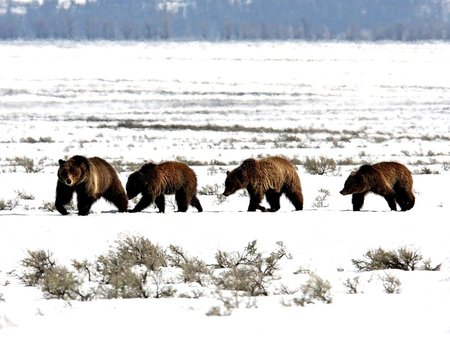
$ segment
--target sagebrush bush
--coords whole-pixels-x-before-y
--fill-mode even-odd
[[[415,175],[436,175],[440,174],[440,172],[435,170],[433,170],[427,167],[424,167],[419,170],[414,170],[413,173]]]
[[[52,253],[41,250],[32,251],[28,249],[27,254],[28,256],[21,261],[22,267],[26,270],[19,278],[28,286],[34,286],[40,288],[47,298],[52,298],[69,300],[73,300],[77,299],[82,300],[87,300],[90,298],[90,294],[84,295],[80,290],[81,282],[74,273],[70,272],[66,267],[57,265]]]
[[[133,172],[137,170],[139,170],[143,163],[129,162],[125,162],[122,160],[114,160],[110,162],[111,164],[117,172]]]
[[[33,200],[35,199],[34,195],[33,195],[29,193],[24,192],[26,191],[21,191],[17,190],[16,193],[17,193],[17,197],[18,199],[27,200]]]
[[[390,269],[398,269],[407,271],[422,270],[426,270],[435,271],[440,270],[441,264],[433,267],[430,260],[423,260],[423,256],[418,252],[402,247],[396,250],[386,250],[379,248],[374,250],[370,250],[365,253],[362,259],[352,259],[352,262],[359,271],[368,271]]]
[[[54,143],[55,141],[50,137],[39,137],[39,139],[36,139],[32,137],[28,137],[24,138],[21,138],[20,141],[22,143],[32,143],[30,144],[39,143]]]
[[[219,250],[218,251],[215,256],[218,268],[232,268],[237,266],[241,264],[253,264],[256,262],[261,260],[261,256],[262,254],[258,252],[257,247],[257,241],[255,240],[247,244],[247,245],[242,252],[226,252]]]
[[[316,197],[312,205],[314,209],[315,208],[325,208],[329,206],[329,205],[327,202],[327,200],[330,195],[330,194],[329,190],[321,188],[319,191],[319,195],[317,196]]]
[[[344,285],[347,289],[347,293],[350,294],[357,294],[358,292],[359,281],[359,277],[355,277],[351,280],[350,278],[347,278],[345,282],[343,283]]]
[[[208,316],[227,316],[231,315],[234,310],[245,306],[245,308],[253,308],[257,306],[255,297],[250,297],[242,295],[239,291],[233,291],[225,295],[225,293],[219,290],[216,293],[217,299],[221,302],[221,306],[214,306],[205,314]]]
[[[322,302],[328,304],[332,303],[331,287],[331,283],[328,281],[323,279],[314,273],[310,273],[308,281],[304,284],[298,289],[291,292],[284,294],[294,294],[298,291],[302,291],[300,296],[294,297],[288,300],[282,299],[282,305],[287,306],[304,306],[308,304],[314,304],[317,302]]]
[[[166,255],[163,249],[159,246],[154,244],[149,240],[143,237],[137,236],[128,236],[117,242],[117,249],[111,255],[121,257],[122,260],[132,265],[141,265],[146,267],[152,271],[158,270],[162,267],[167,265]]]
[[[304,167],[307,172],[313,175],[322,175],[335,173],[336,169],[336,163],[333,159],[327,158],[323,156],[320,156],[319,159],[306,157],[306,159],[303,164]]]
[[[70,300],[74,300],[78,298],[79,294],[78,289],[81,283],[77,280],[76,276],[65,267],[59,266],[55,266],[46,273],[43,277],[40,282],[40,286],[46,297],[51,298]]]
[[[195,282],[203,286],[205,283],[205,281],[211,273],[210,269],[207,266],[204,262],[196,257],[190,258],[179,246],[170,245],[169,248],[170,254],[168,254],[168,260],[170,264],[181,269],[182,271],[181,275],[183,279],[183,282],[188,283]]]
[[[19,203],[17,199],[8,200],[0,199],[0,211],[7,210],[12,210],[16,207],[17,207]]]
[[[117,247],[109,251],[107,255],[101,255],[95,262],[96,273],[98,274],[100,279],[101,288],[106,298],[147,298],[151,297],[152,293],[148,286],[148,282],[160,282],[160,278],[156,274],[162,267],[167,265],[166,256],[162,248],[153,244],[149,240],[142,237],[131,236],[117,242]],[[159,291],[160,289],[158,284],[156,297],[160,295]]]
[[[191,289],[191,293],[181,293],[180,297],[198,298],[205,295],[205,291],[215,286],[218,292],[222,290],[226,296],[221,297],[223,306],[231,302],[228,295],[238,298],[268,295],[267,286],[274,278],[275,273],[279,268],[279,261],[285,257],[290,258],[282,242],[278,242],[276,250],[265,255],[258,250],[256,241],[250,242],[242,252],[228,252],[218,251],[216,256],[219,263],[209,266],[196,257],[190,257],[179,247],[171,245],[167,251],[145,238],[137,236],[129,236],[117,241],[105,254],[92,261],[84,260],[73,260],[70,267],[57,265],[52,253],[41,250],[27,252],[27,256],[21,262],[24,272],[19,276],[26,285],[39,287],[47,298],[85,301],[100,298],[150,298],[173,297],[178,292],[172,285],[180,278],[173,279],[174,272],[178,272],[184,283],[198,283],[198,288]]]
[[[227,269],[219,276],[214,278],[214,282],[217,287],[228,290],[232,290],[243,291],[252,296],[268,295],[266,288],[268,280],[273,277],[275,272],[279,269],[278,263],[283,257],[291,258],[282,242],[277,242],[278,249],[270,253],[267,257],[263,257],[263,254],[257,250],[257,243],[256,240],[249,243],[241,253],[236,252],[229,253],[220,251],[216,254],[217,268]]]
[[[46,274],[48,274],[51,270],[55,268],[56,263],[52,256],[52,253],[42,250],[38,250],[34,251],[28,250],[27,253],[28,256],[21,261],[21,265],[25,268],[25,273],[21,276],[21,280],[28,286],[35,286],[39,285],[39,284]]]
[[[207,185],[200,188],[198,192],[199,195],[217,195],[219,192],[220,188],[218,184],[213,184],[215,185]]]
[[[313,273],[311,273],[309,279],[306,284],[302,285],[301,290],[303,294],[303,299],[306,304],[314,304],[317,300],[328,304],[332,302],[331,289],[331,285],[329,281],[325,280]]]
[[[34,160],[25,156],[23,157],[15,157],[14,159],[10,160],[14,168],[18,167],[22,167],[25,171],[27,173],[36,173],[42,171],[44,168],[44,163],[46,159],[47,158],[43,158],[39,160],[37,164],[35,164]]]
[[[385,275],[380,277],[381,280],[383,284],[384,291],[389,294],[400,293],[401,291],[400,286],[401,288],[401,283],[400,279],[391,274],[387,273]]]

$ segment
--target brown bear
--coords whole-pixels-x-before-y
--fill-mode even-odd
[[[356,171],[351,173],[345,182],[344,187],[340,193],[344,195],[352,194],[353,211],[360,211],[363,205],[365,196],[369,191],[379,195],[383,196],[386,200],[391,210],[397,211],[396,203],[398,203],[402,211],[410,210],[415,205],[415,197],[412,190],[413,181],[411,173],[404,165],[396,162],[383,162],[372,165],[363,165]]]
[[[76,155],[65,161],[61,159],[59,161],[58,180],[56,190],[55,208],[63,215],[69,214],[64,206],[71,202],[74,191],[77,195],[78,215],[88,215],[93,203],[102,197],[116,206],[120,212],[127,212],[128,202],[125,191],[117,174],[113,167],[103,159],[96,157],[88,158]]]
[[[250,199],[250,203],[247,210],[251,212],[257,210],[274,212],[280,210],[280,196],[284,193],[294,206],[296,210],[303,210],[303,197],[300,179],[295,168],[290,161],[281,157],[268,157],[259,160],[253,159],[246,159],[241,165],[230,172],[227,172],[227,177],[225,181],[225,188],[223,195],[228,196],[240,189],[247,189]],[[264,196],[271,207],[268,210],[260,204]]]
[[[189,205],[194,206],[201,213],[203,210],[199,200],[196,195],[197,193],[197,177],[193,170],[187,164],[171,161],[158,164],[150,163],[144,164],[141,168],[130,175],[127,182],[126,187],[127,194],[129,199],[135,198],[138,194],[142,194],[142,198],[130,212],[139,212],[153,203],[155,203],[160,213],[165,213],[165,194],[175,194],[175,198],[179,212],[186,212]]]

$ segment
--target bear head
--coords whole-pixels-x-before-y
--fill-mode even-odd
[[[131,199],[142,193],[151,174],[156,169],[156,165],[152,163],[145,163],[139,170],[132,173],[128,178],[126,185],[126,190],[128,199]]]
[[[136,171],[131,174],[128,178],[126,185],[126,189],[127,195],[129,200],[135,197],[142,192],[144,183],[143,180],[143,175],[140,171]]]
[[[362,193],[366,191],[367,191],[368,187],[367,186],[367,181],[365,177],[360,171],[356,171],[351,173],[345,182],[344,187],[340,192],[340,194],[345,195],[347,195],[357,193]]]
[[[256,163],[255,159],[247,159],[237,168],[231,171],[227,171],[227,177],[225,181],[225,189],[223,193],[224,196],[228,196],[236,192],[237,190],[244,189],[248,186],[249,182],[248,178],[254,170]]]
[[[59,161],[58,177],[59,181],[68,186],[74,186],[83,182],[85,179],[89,164],[87,158],[80,156],[75,156],[65,161],[61,159]]]

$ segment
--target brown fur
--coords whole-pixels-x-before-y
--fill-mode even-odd
[[[68,214],[65,206],[72,200],[73,192],[77,193],[78,215],[87,215],[89,212],[93,203],[102,197],[115,205],[121,213],[127,211],[128,201],[124,189],[116,172],[112,166],[103,159],[96,157],[88,158],[81,156],[74,156],[66,161],[59,160],[58,178],[55,205],[57,210],[64,215]]]
[[[175,197],[179,212],[183,212],[187,211],[189,205],[194,206],[200,213],[203,209],[196,195],[197,193],[197,178],[194,172],[190,167],[183,163],[169,161],[157,165],[152,163],[144,164],[140,169],[129,176],[126,186],[127,193],[129,199],[135,198],[138,194],[142,194],[142,198],[131,212],[140,212],[154,202],[157,206],[160,213],[165,211],[165,194],[175,194]]]
[[[359,211],[363,205],[365,195],[370,192],[383,196],[386,200],[391,210],[397,210],[396,203],[398,203],[402,211],[410,210],[415,205],[415,197],[412,190],[413,182],[411,172],[402,164],[395,162],[383,162],[372,165],[362,165],[359,170],[350,174],[345,183],[344,187],[340,193],[344,195],[352,194],[353,211]]]
[[[224,196],[228,196],[240,189],[247,189],[250,197],[250,203],[247,211],[255,211],[257,210],[266,211],[266,208],[260,205],[264,195],[271,208],[267,211],[276,211],[280,209],[280,196],[284,193],[298,211],[303,209],[303,198],[300,179],[295,168],[289,160],[279,157],[268,157],[260,160],[252,159],[247,159],[238,167],[232,171],[227,173],[225,184]]]

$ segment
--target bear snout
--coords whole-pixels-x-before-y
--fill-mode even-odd
[[[346,195],[348,194],[344,189],[340,191],[340,194],[345,196]]]
[[[225,190],[222,195],[226,197],[228,197],[231,193],[229,191]]]
[[[66,178],[66,183],[67,185],[71,185],[72,183],[72,181],[69,177],[67,180]]]

